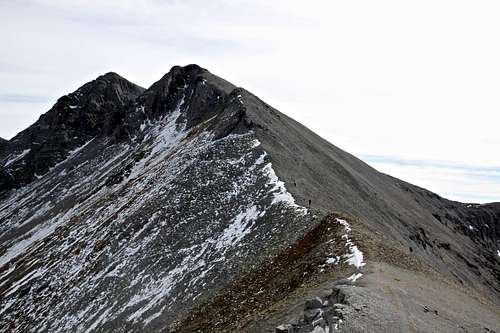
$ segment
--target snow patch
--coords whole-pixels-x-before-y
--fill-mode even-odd
[[[30,152],[30,149],[25,149],[19,154],[10,159],[6,162],[5,161],[4,167],[6,167],[15,162],[21,159],[25,156]]]
[[[335,256],[337,257],[328,257],[326,261],[326,264],[333,265],[335,265],[339,263],[340,261],[340,256]]]
[[[343,225],[346,232],[342,237],[346,242],[346,246],[348,247],[348,253],[343,257],[347,260],[345,262],[349,264],[354,266],[359,269],[365,265],[363,254],[358,248],[352,241],[349,237],[349,233],[351,230],[351,228],[347,221],[340,219],[335,219],[342,225]]]
[[[81,151],[96,138],[93,138],[91,139],[82,145],[68,152],[68,154],[66,158],[62,161],[54,165],[53,167],[49,168],[49,170],[46,174],[50,172],[74,157]],[[38,179],[42,178],[45,174],[39,177]]]
[[[180,129],[177,128],[177,120],[181,113],[181,108],[184,103],[184,97],[183,97],[174,111],[165,119],[161,122],[159,126],[154,129],[157,133],[156,137],[153,143],[151,153],[145,158],[135,165],[130,174],[121,184],[124,184],[140,175],[145,173],[146,168],[150,165],[156,165],[156,163],[164,159],[176,145],[179,142],[184,138],[187,133],[185,131],[185,125],[184,123]]]
[[[326,327],[324,328],[318,325],[314,327],[313,331],[309,332],[312,333],[329,333],[330,331],[329,327],[328,326],[324,326]]]
[[[33,279],[42,276],[43,274],[42,270],[35,270],[27,274],[22,278],[20,280],[16,281],[7,289],[9,291],[4,295],[7,296],[13,294],[14,292],[27,283]]]
[[[65,159],[69,159],[75,156],[89,144],[95,139],[93,138],[92,138],[81,146],[74,149],[68,152],[67,158]]]
[[[30,237],[19,241],[9,248],[7,250],[0,258],[0,267],[8,262],[26,251],[31,245],[40,240],[43,239],[53,233],[60,224],[55,222],[53,224],[50,220],[49,222],[42,226],[38,228],[32,233]]]
[[[111,308],[107,309],[106,309],[92,324],[85,332],[86,333],[93,332],[98,326],[108,315],[111,310]]]
[[[357,246],[353,245],[350,248],[351,253],[349,256],[349,257],[346,262],[347,262],[351,265],[356,266],[354,267],[359,268],[365,265],[365,263],[363,261],[363,253],[359,250]]]
[[[273,193],[274,198],[273,199],[272,204],[280,203],[284,203],[294,208],[301,213],[306,214],[308,210],[304,207],[300,206],[295,203],[295,200],[291,194],[287,190],[283,181],[280,180],[272,167],[272,163],[270,162],[263,167],[263,172],[268,178],[268,184],[273,186],[271,190]],[[266,155],[265,151],[264,153],[256,162],[262,163]]]
[[[347,264],[354,266],[358,269],[365,265],[363,253],[352,241],[349,236],[352,229],[348,222],[342,219],[336,219],[336,221],[344,227],[345,233],[341,236],[345,241],[347,249],[348,247],[348,252],[342,256]],[[326,264],[338,264],[342,258],[339,255],[335,257],[327,257]]]
[[[353,282],[353,283],[361,277],[362,277],[363,274],[361,273],[354,273],[354,274],[347,278],[347,280],[349,280]]]
[[[256,220],[259,216],[260,213],[255,204],[244,211],[240,212],[232,221],[230,225],[225,229],[222,234],[217,240],[216,248],[219,249],[228,247],[236,244],[251,231],[250,227]]]

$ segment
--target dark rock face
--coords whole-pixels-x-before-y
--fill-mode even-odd
[[[3,156],[4,149],[6,148],[8,141],[0,137],[0,156]]]
[[[430,266],[444,276],[473,289],[496,302],[500,297],[500,204],[470,205],[449,201],[425,190],[378,172],[354,157],[332,145],[243,89],[238,88],[195,64],[174,68],[146,91],[113,73],[104,75],[62,98],[34,124],[9,141],[0,141],[0,326],[13,331],[161,331],[202,302],[208,301],[242,275],[261,267],[273,256],[293,247],[305,235],[319,225],[318,221],[332,212],[346,214],[381,237],[391,246],[410,250],[412,256]],[[298,326],[285,321],[276,331],[327,329],[342,324],[340,297],[336,294],[327,299],[308,297]],[[320,264],[324,259],[307,253]],[[310,272],[321,271],[318,263]]]
[[[126,134],[123,130],[122,124],[126,114],[126,108],[144,89],[129,82],[115,73],[108,73],[86,84],[74,92],[60,98],[53,107],[34,124],[14,137],[8,142],[3,144],[0,156],[3,166],[0,172],[0,196],[12,188],[19,187],[48,172],[50,168],[67,157],[70,151],[99,136],[108,137],[113,141],[119,140]]]
[[[227,82],[213,75],[206,70],[196,65],[189,65],[185,67],[175,66],[165,75],[140,96],[137,99],[135,105],[141,105],[140,112],[129,111],[127,122],[130,129],[137,129],[138,125],[146,120],[153,121],[166,117],[177,108],[180,104],[189,106],[177,121],[186,123],[186,128],[189,129],[215,116],[221,117],[223,113],[231,115],[237,111],[233,110],[229,102],[235,101],[234,86]],[[227,117],[229,122],[233,117]]]

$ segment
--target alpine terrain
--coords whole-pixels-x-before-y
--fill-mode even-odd
[[[36,122],[9,140],[0,139],[0,332],[440,332],[500,332],[500,203],[466,204],[447,200],[433,193],[380,172],[333,145],[248,92],[193,64],[185,67],[177,66],[146,90],[111,72],[58,99],[55,105]]]

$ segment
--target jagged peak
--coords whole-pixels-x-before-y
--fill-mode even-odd
[[[98,93],[96,94],[103,93],[107,89],[113,89],[119,93],[119,95],[126,94],[124,95],[131,94],[134,98],[144,92],[145,88],[139,86],[114,72],[109,72],[99,76],[95,79],[91,81],[86,83],[79,88],[75,92],[68,94],[70,95],[74,94],[78,95],[85,94]],[[119,90],[115,89],[119,86]]]
[[[218,137],[223,136],[238,127],[241,122],[244,111],[237,95],[243,90],[212,74],[207,70],[195,64],[185,66],[173,66],[169,72],[147,90],[136,85],[114,72],[108,72],[85,84],[75,91],[58,99],[55,105],[34,124],[15,136],[12,141],[0,141],[3,150],[11,152],[31,149],[33,165],[28,164],[22,177],[28,182],[33,179],[35,171],[38,175],[44,174],[50,167],[64,158],[69,151],[98,136],[105,136],[115,140],[125,139],[139,129],[145,118],[158,119],[172,112],[182,104],[182,113],[178,120],[186,123],[188,129],[216,116],[218,118],[211,123],[210,128]],[[41,163],[38,151],[43,146],[50,147],[55,151],[49,155],[44,155]],[[145,108],[138,109],[138,105]],[[36,142],[35,147],[31,142]]]
[[[234,85],[212,74],[206,69],[194,64],[183,66],[174,66],[164,75],[142,94],[137,100],[137,105],[141,105],[145,107],[147,117],[151,119],[161,118],[176,108],[182,101],[184,114],[182,119],[187,119],[190,124],[192,124],[191,120],[199,120],[204,119],[208,114],[212,115],[220,111],[220,105],[235,87]]]
[[[171,69],[170,72],[182,72],[186,73],[199,74],[204,72],[208,72],[208,70],[196,64],[189,64],[185,66],[174,65]]]
[[[229,82],[213,74],[206,69],[196,64],[188,64],[190,65],[182,66],[176,65],[174,66],[148,89],[149,92],[151,90],[156,91],[161,89],[167,92],[173,83],[177,89],[177,85],[188,85],[202,83],[207,83],[228,94],[236,87]]]
[[[85,112],[87,106],[92,105],[98,108],[105,105],[110,102],[117,105],[125,105],[134,100],[143,93],[145,89],[131,82],[114,72],[108,72],[91,81],[86,83],[73,92],[59,98],[49,112],[42,116],[41,118],[49,114],[54,113],[60,114],[61,111],[74,111]]]
[[[180,66],[176,65],[171,68],[167,73],[163,75],[161,79],[155,82],[148,90],[153,89],[164,88],[168,88],[174,82],[183,81],[181,82],[191,81],[209,71],[195,64],[191,64],[186,66]]]
[[[0,175],[0,188],[5,191],[28,183],[38,175],[43,175],[53,166],[64,159],[70,151],[80,146],[92,139],[101,136],[116,140],[121,137],[123,129],[123,122],[127,108],[144,92],[144,88],[138,86],[113,72],[108,72],[83,85],[75,91],[59,98],[51,109],[42,115],[35,123],[19,133],[9,142],[0,141],[2,156],[20,151],[28,151],[29,153],[23,160],[19,159],[19,167],[12,162],[11,166],[16,169],[8,175]],[[50,154],[45,153],[49,150]]]
[[[111,78],[115,78],[127,80],[124,77],[115,72],[111,71],[109,72],[108,72],[98,77],[98,78],[102,77]]]
[[[120,83],[129,84],[140,88],[144,90],[146,89],[144,88],[143,88],[130,81],[119,74],[115,72],[111,71],[97,77],[97,78],[87,83],[96,83],[100,82],[111,83]]]

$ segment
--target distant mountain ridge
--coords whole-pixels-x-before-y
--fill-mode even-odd
[[[328,142],[242,88],[237,87],[196,65],[176,66],[146,90],[113,73],[106,74],[63,97],[34,124],[8,141],[0,141],[0,331],[78,331],[267,332],[326,332],[336,330],[348,332],[427,331],[455,332],[460,327],[468,331],[500,330],[500,203],[481,205],[452,202],[426,190],[381,173]]]

